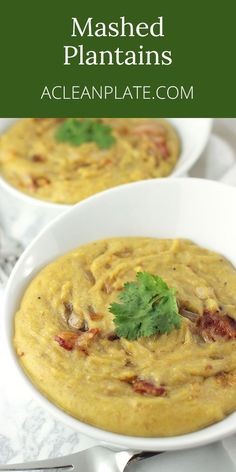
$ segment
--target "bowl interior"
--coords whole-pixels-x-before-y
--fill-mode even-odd
[[[60,216],[43,230],[24,253],[15,268],[8,283],[3,309],[3,329],[6,339],[8,351],[21,376],[41,402],[46,407],[69,425],[86,434],[100,440],[123,447],[138,449],[164,450],[191,447],[216,440],[236,430],[236,413],[231,415],[221,422],[197,432],[181,436],[168,438],[142,438],[128,437],[103,431],[88,425],[84,424],[64,413],[44,398],[31,384],[21,371],[19,367],[12,348],[12,335],[14,314],[18,307],[24,290],[32,278],[39,269],[58,256],[82,244],[99,239],[116,236],[147,236],[163,238],[188,238],[205,247],[219,252],[228,258],[236,265],[235,243],[236,239],[236,226],[229,209],[236,205],[236,190],[223,184],[197,179],[161,179],[144,181],[115,188],[96,195],[82,202]]]

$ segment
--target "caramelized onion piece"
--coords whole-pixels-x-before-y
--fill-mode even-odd
[[[92,270],[87,269],[83,269],[84,274],[86,279],[93,285],[95,285],[96,281],[96,280],[92,272],[90,271]]]
[[[59,345],[60,346],[66,350],[71,351],[75,348],[77,340],[78,340],[78,334],[70,331],[66,332],[62,332],[55,336],[54,339]]]
[[[83,333],[78,339],[76,346],[80,351],[84,352],[84,354],[88,355],[88,350],[89,346],[94,338],[100,333],[100,330],[97,328],[93,328],[88,331]]]
[[[98,328],[94,328],[85,332],[81,331],[77,333],[72,332],[70,331],[66,332],[62,332],[55,336],[54,339],[61,347],[69,351],[71,351],[75,349],[78,349],[82,351],[87,354],[88,354],[88,349],[89,345],[94,338],[99,334],[100,330]]]
[[[217,341],[220,338],[232,339],[236,339],[236,321],[231,318],[227,315],[220,315],[218,311],[214,313],[209,311],[204,311],[203,316],[198,318],[197,327],[199,333],[203,338],[207,342]]]
[[[113,292],[113,287],[110,281],[106,280],[108,281],[105,281],[102,287],[102,291],[107,294],[109,295],[110,294]]]
[[[157,387],[151,382],[141,379],[137,376],[134,376],[123,379],[122,380],[130,384],[131,384],[132,388],[135,392],[143,395],[160,396],[166,396],[167,394],[166,388],[162,385]]]
[[[198,314],[184,308],[180,307],[179,311],[182,316],[188,319],[193,322],[196,322],[198,320],[199,316]]]
[[[101,313],[98,313],[93,305],[88,305],[87,309],[88,311],[88,316],[89,316],[91,320],[96,321],[102,320],[104,317],[105,316]]]
[[[111,341],[119,340],[121,338],[114,332],[112,332],[108,334],[107,337],[108,340]]]
[[[135,392],[145,395],[160,396],[165,396],[167,392],[166,391],[165,387],[163,386],[156,387],[155,385],[150,382],[145,381],[137,378],[137,379],[132,382],[132,387]]]
[[[42,163],[46,161],[46,158],[43,156],[39,154],[34,154],[31,159],[33,160],[31,161],[38,163]]]
[[[37,177],[32,177],[32,184],[35,189],[43,187],[50,184],[50,179],[48,177],[44,176],[39,176]]]
[[[86,322],[82,313],[75,312],[74,308],[72,303],[64,303],[65,310],[64,311],[63,317],[65,321],[70,328],[83,331],[87,331],[88,327],[86,326]]]
[[[104,315],[100,313],[89,313],[89,316],[91,320],[95,321],[99,321],[103,319],[104,317]]]

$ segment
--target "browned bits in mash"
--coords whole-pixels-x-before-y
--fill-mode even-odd
[[[87,309],[88,315],[89,316],[91,320],[96,321],[102,320],[104,317],[105,316],[101,313],[97,313],[96,310],[93,305],[88,305]]]
[[[108,334],[107,338],[110,342],[111,341],[119,340],[121,338],[114,332],[109,334]]]
[[[157,126],[153,123],[148,123],[150,124],[145,124],[136,126],[131,129],[131,134],[136,135],[139,140],[145,139],[149,139],[149,146],[150,144],[149,150],[153,152],[153,154],[158,151],[161,157],[165,160],[170,156],[170,153],[167,144],[167,138],[166,131],[162,125]]]
[[[145,381],[143,380],[137,379],[132,383],[132,387],[135,392],[146,395],[160,396],[164,396],[167,394],[166,390],[164,386],[157,387],[153,384],[150,382]]]
[[[96,280],[92,272],[90,271],[92,270],[87,269],[83,269],[85,277],[92,285],[95,285],[96,281]]]
[[[106,280],[103,285],[102,287],[102,291],[107,294],[111,294],[113,291],[113,287],[111,281],[107,280]]]
[[[59,345],[60,346],[66,350],[71,351],[75,349],[77,349],[81,351],[86,354],[88,354],[88,351],[89,345],[95,337],[99,334],[100,330],[97,328],[93,328],[85,332],[81,331],[80,331],[76,333],[69,331],[71,332],[62,332],[55,336],[54,339]]]
[[[104,315],[100,313],[94,313],[90,312],[89,315],[90,319],[94,321],[98,321],[103,319],[104,317]]]
[[[215,375],[216,381],[217,383],[223,387],[225,387],[235,385],[236,381],[236,380],[235,376],[233,372],[222,372],[224,371],[220,372]]]
[[[59,345],[60,346],[66,350],[71,351],[75,348],[77,340],[78,340],[78,334],[77,334],[70,331],[68,332],[62,332],[54,337],[54,339]]]
[[[205,311],[202,317],[199,318],[197,322],[197,328],[203,339],[207,342],[217,341],[221,337],[228,339],[236,339],[236,321],[226,315],[220,315],[218,311],[214,313],[209,311]]]
[[[43,156],[39,154],[34,154],[36,155],[33,155],[31,159],[33,160],[31,161],[38,163],[42,163],[46,161],[46,158]]]
[[[35,189],[45,186],[50,184],[50,179],[48,177],[44,176],[40,176],[38,177],[32,177],[32,184]]]
[[[136,376],[132,378],[125,380],[128,383],[132,385],[132,389],[137,393],[144,395],[159,396],[166,396],[167,394],[166,388],[163,386],[156,386],[151,382],[143,380]]]
[[[88,328],[82,312],[80,313],[75,312],[74,308],[72,303],[64,303],[64,309],[63,318],[69,328],[76,329],[74,330],[86,331]]]
[[[78,349],[85,353],[84,354],[88,355],[88,350],[89,346],[94,338],[97,337],[100,332],[101,331],[97,328],[93,328],[88,331],[84,333],[78,338],[78,342],[77,345]]]
[[[97,168],[100,169],[104,168],[104,167],[112,164],[112,160],[107,158],[108,159],[104,159],[100,160],[101,161],[97,164]]]

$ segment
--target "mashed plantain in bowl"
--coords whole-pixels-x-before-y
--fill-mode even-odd
[[[117,118],[82,119],[45,118],[38,119],[33,118],[18,121],[5,132],[0,138],[0,173],[5,180],[19,190],[33,197],[50,202],[66,204],[73,204],[95,193],[124,183],[157,177],[163,177],[170,174],[177,162],[180,152],[180,140],[173,126],[167,120],[140,118],[125,119]]]
[[[84,245],[54,261],[38,273],[27,289],[15,318],[14,345],[22,367],[35,385],[47,398],[69,414],[82,421],[106,430],[127,435],[152,437],[159,436],[172,436],[195,431],[220,420],[236,409],[236,272],[233,266],[221,255],[202,248],[188,240],[178,240],[130,237],[126,238],[113,238]]]

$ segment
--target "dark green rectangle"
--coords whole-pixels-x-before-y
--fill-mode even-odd
[[[143,2],[125,1],[113,2],[102,0],[94,2],[43,0],[39,2],[24,0],[12,2],[2,2],[0,22],[0,50],[1,54],[0,95],[0,116],[5,117],[17,117],[36,116],[40,117],[65,116],[116,117],[147,116],[236,117],[235,66],[235,30],[236,4],[235,0],[227,0],[223,3],[210,0],[178,0],[147,0]],[[64,65],[64,49],[65,45],[77,47],[81,44],[85,51],[95,51],[100,58],[99,51],[109,50],[112,54],[118,48],[125,52],[135,50],[137,58],[140,51],[157,51],[160,55],[165,49],[172,52],[172,65],[78,65],[77,56],[70,65]],[[135,25],[140,22],[153,23],[162,15],[164,20],[164,37],[157,38],[150,35],[146,37],[71,37],[72,27],[72,17],[77,17],[82,25],[90,15],[94,23],[118,21],[122,15]],[[72,86],[76,87],[78,97],[86,86],[89,92],[94,87],[96,98],[71,99]],[[116,88],[117,96],[110,94],[107,99],[98,97],[100,86],[104,95],[104,86]],[[46,85],[50,92],[56,86],[55,92],[60,99],[40,98]],[[143,99],[142,86],[150,87],[150,98]],[[135,96],[122,98],[124,91],[129,89]],[[193,90],[193,97],[181,95],[181,91],[187,94],[191,86]],[[156,99],[156,87],[160,87],[161,98]],[[137,89],[140,93],[137,99]]]

